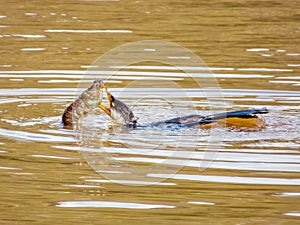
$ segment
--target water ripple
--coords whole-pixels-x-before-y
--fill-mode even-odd
[[[187,203],[191,204],[202,205],[215,205],[215,203],[211,202],[206,202],[194,201],[190,201]]]
[[[75,140],[74,138],[68,137],[58,136],[42,134],[38,133],[34,133],[22,131],[11,130],[0,128],[0,136],[16,140],[27,141],[47,142],[54,142],[52,143],[59,142],[74,142]]]
[[[44,32],[53,33],[87,33],[91,34],[92,33],[131,33],[134,31],[128,30],[62,30],[56,29],[58,30],[44,30]]]
[[[21,168],[7,167],[0,166],[0,171],[1,169],[4,170],[23,170]]]
[[[289,213],[284,213],[284,215],[289,216],[295,216],[300,217],[300,212],[287,212]]]
[[[46,38],[46,36],[44,35],[30,34],[12,34],[13,37],[17,37],[28,38]]]
[[[238,78],[242,79],[265,78],[273,78],[273,75],[255,74],[223,73],[225,74],[219,73],[214,74],[208,73],[199,73],[195,72],[186,74],[181,72],[157,72],[149,71],[151,72],[141,71],[108,71],[103,70],[99,71],[95,71],[73,70],[39,70],[35,71],[0,71],[0,77],[8,78],[6,77],[19,78],[18,74],[22,74],[24,78],[40,78],[42,74],[46,78],[52,77],[50,78],[66,78],[66,73],[68,76],[68,78],[80,78],[84,76],[84,78],[108,78],[112,78],[125,75],[134,77],[136,79],[142,79],[141,75],[142,76],[157,77],[180,77],[184,78],[188,77],[199,78]],[[45,48],[24,48],[23,50],[33,51],[36,50],[38,51],[45,50]],[[113,74],[115,76],[110,76]]]
[[[88,179],[85,181],[89,182],[104,183],[119,183],[125,185],[151,185],[168,186],[172,186],[176,185],[176,183],[164,182],[151,182],[139,180],[117,180],[111,179],[107,180],[99,179]]]
[[[246,162],[222,162],[214,161],[210,163],[210,168],[221,169],[241,170],[258,171],[269,171],[292,172],[300,172],[300,163],[276,163],[254,162],[250,163]],[[203,160],[186,160],[188,159],[180,160],[172,159],[168,158],[166,159],[150,158],[142,157],[109,157],[108,160],[115,161],[146,163],[161,164],[181,166],[181,167],[185,166],[189,167],[200,168],[203,163]]]
[[[171,97],[175,98],[178,97],[182,97],[182,92],[189,97],[206,97],[205,93],[201,90],[192,88],[188,89],[180,89],[180,91],[176,88],[125,88],[110,88],[111,92],[118,96],[121,92],[123,98],[136,98],[136,96],[143,94],[145,95],[151,93],[158,95]],[[0,96],[8,96],[41,95],[73,95],[79,92],[84,90],[84,88],[29,88],[17,88],[13,89],[0,89]],[[283,91],[263,90],[241,89],[222,89],[222,93],[224,97],[229,96],[258,96],[277,97],[275,98],[283,97],[300,96],[300,92],[296,91]],[[213,89],[209,90],[209,89],[204,91],[211,94],[212,95],[217,91]]]
[[[149,177],[152,177],[167,178],[184,180],[201,181],[210,182],[225,183],[246,184],[256,184],[277,185],[295,185],[299,186],[300,184],[300,179],[296,179],[274,178],[265,178],[255,177],[225,176],[218,176],[200,175],[178,174],[172,175],[174,174],[148,174]]]
[[[114,208],[133,209],[148,209],[167,208],[176,208],[176,206],[167,205],[153,204],[131,203],[133,202],[123,202],[103,201],[66,201],[64,202],[58,202],[56,206],[60,207],[73,208],[89,207],[104,208]]]

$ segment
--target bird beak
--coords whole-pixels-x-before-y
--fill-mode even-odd
[[[104,89],[105,89],[108,101],[109,107],[107,107],[103,105],[102,105],[101,101],[98,105],[98,107],[104,111],[107,115],[111,117],[111,111],[113,100],[111,95],[108,91],[106,86],[105,85],[104,83],[103,85]]]

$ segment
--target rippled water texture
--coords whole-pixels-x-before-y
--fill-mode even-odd
[[[83,0],[79,1],[36,1],[2,2],[0,12],[0,163],[1,183],[0,224],[227,224],[299,224],[300,208],[300,132],[300,59],[300,33],[299,14],[300,6],[298,1],[205,1],[193,0],[179,1]],[[81,129],[76,131],[65,129],[61,126],[61,114],[80,92],[91,84],[96,77],[107,80],[109,90],[132,108],[140,123],[144,124],[168,118],[196,113],[207,115],[218,111],[266,107],[271,112],[263,116],[267,126],[263,129],[246,129],[220,128],[212,130],[202,130],[178,127],[126,129],[111,122],[109,118],[98,110],[91,113],[81,124]],[[143,40],[157,40],[173,42],[190,50],[202,58],[207,65],[192,66],[188,63],[180,69],[168,64],[141,61],[120,70],[110,77],[111,71],[93,68],[93,62],[104,53],[123,44]],[[208,79],[212,79],[212,73],[222,91],[222,97],[209,101],[215,94],[214,88],[203,88]],[[185,64],[189,57],[170,54],[166,58]],[[156,49],[144,48],[146,54],[152,54]],[[195,78],[201,85],[195,86]]]

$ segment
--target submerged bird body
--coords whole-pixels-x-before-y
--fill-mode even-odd
[[[191,115],[180,117],[178,117],[148,124],[153,127],[158,126],[177,125],[175,124],[181,125],[181,127],[197,127],[205,129],[216,127],[234,127],[257,128],[262,128],[266,125],[263,119],[257,116],[259,114],[265,114],[269,112],[265,107],[260,109],[253,109],[233,111],[205,116],[194,114],[196,115]]]
[[[210,128],[218,126],[235,127],[256,128],[262,128],[266,126],[265,121],[261,118],[256,115],[261,114],[265,114],[269,111],[265,108],[261,108],[259,109],[251,109],[245,110],[231,111],[223,113],[215,114],[204,117],[203,119],[199,121],[200,128]]]

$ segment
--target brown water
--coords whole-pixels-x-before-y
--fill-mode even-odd
[[[1,203],[0,224],[235,224],[300,224],[300,175],[300,133],[300,88],[300,5],[298,1],[197,1],[193,0],[177,1],[82,0],[78,1],[62,1],[2,2],[0,12],[0,81],[0,141]],[[84,121],[86,139],[62,128],[60,122],[62,112],[81,90],[77,88],[78,84],[88,86],[94,77],[85,76],[86,70],[97,58],[111,49],[125,43],[143,40],[158,40],[174,42],[198,54],[207,64],[222,88],[223,100],[219,99],[220,109],[242,109],[266,106],[271,112],[264,117],[268,125],[264,130],[246,130],[224,129],[213,131],[202,131],[187,128],[149,129],[125,130],[112,124],[106,116],[97,111],[95,116]],[[212,111],[201,90],[195,88],[194,83],[183,74],[166,65],[141,64],[124,69],[110,79],[108,84],[112,92],[133,108],[141,123],[149,122],[184,114],[195,113],[208,114]],[[180,91],[162,88],[163,83],[181,86]],[[143,79],[136,85],[127,86],[137,79]],[[215,133],[218,141],[210,139]]]

